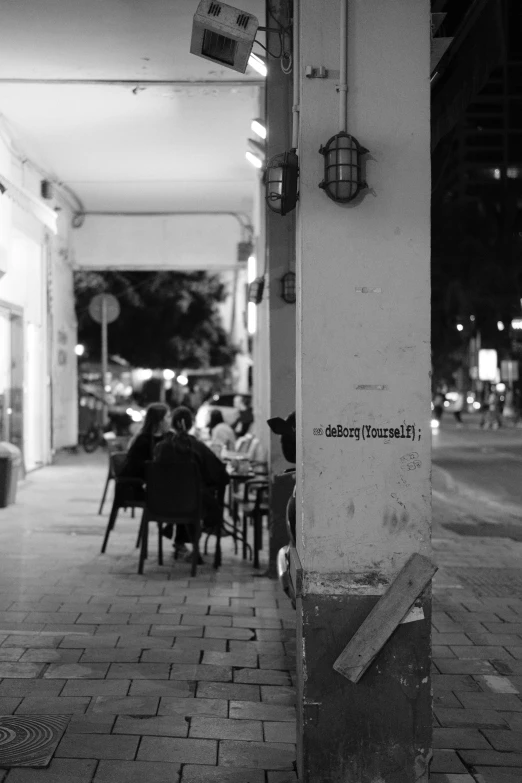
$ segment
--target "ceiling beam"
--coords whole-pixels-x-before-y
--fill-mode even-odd
[[[240,80],[236,79],[183,80],[175,79],[164,80],[124,79],[73,79],[51,78],[26,78],[4,77],[0,79],[0,84],[31,85],[47,85],[100,86],[147,87],[169,86],[196,87],[259,87],[265,85],[265,81],[261,79]]]

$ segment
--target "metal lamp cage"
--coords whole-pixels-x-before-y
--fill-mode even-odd
[[[296,151],[292,150],[273,156],[267,163],[264,180],[265,186],[265,200],[268,208],[272,211],[283,216],[294,209],[297,202],[298,160]]]
[[[282,298],[286,303],[290,303],[292,304],[296,302],[296,277],[295,272],[289,271],[281,278],[281,294]]]
[[[325,146],[321,146],[319,151],[324,157],[324,179],[319,185],[334,202],[341,203],[347,203],[356,198],[360,191],[367,187],[367,183],[362,179],[362,156],[368,152],[367,148],[362,147],[354,137],[343,131],[329,138]]]

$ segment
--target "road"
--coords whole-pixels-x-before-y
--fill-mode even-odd
[[[468,415],[464,428],[457,430],[451,417],[443,419],[441,430],[433,432],[433,492],[435,521],[448,529],[464,535],[503,537],[522,542],[522,429],[504,428],[494,431],[483,431],[478,426],[478,417]]]

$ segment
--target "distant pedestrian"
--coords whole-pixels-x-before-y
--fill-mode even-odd
[[[444,409],[445,396],[440,390],[435,394],[433,402],[433,407],[434,417],[437,421],[441,421]]]
[[[457,396],[453,405],[453,414],[456,421],[457,428],[463,428],[462,413],[465,407],[465,395],[461,392],[457,392]]]

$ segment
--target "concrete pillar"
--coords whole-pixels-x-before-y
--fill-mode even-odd
[[[301,0],[301,65],[300,196],[297,235],[299,300],[297,321],[298,541],[301,593],[298,599],[298,644],[299,778],[302,783],[427,783],[431,741],[430,656],[430,596],[423,595],[424,619],[400,625],[357,685],[332,669],[333,663],[412,553],[430,554],[430,348],[429,205],[430,201],[429,102],[430,9],[428,0],[348,0],[348,131],[370,150],[365,173],[370,189],[361,201],[344,206],[333,203],[318,186],[323,178],[323,159],[317,149],[339,130],[338,105],[340,1]],[[304,66],[326,67],[328,79],[305,78]]]
[[[295,410],[296,356],[296,306],[284,301],[281,296],[282,278],[288,271],[295,271],[295,211],[283,217],[266,208],[266,252],[269,290],[268,311],[269,364],[270,368],[269,387],[269,417],[284,417]],[[270,60],[266,85],[266,114],[268,118],[267,159],[291,149],[292,75],[283,73],[278,60]],[[278,550],[288,542],[285,522],[287,501],[293,489],[293,478],[281,476],[290,466],[282,456],[279,437],[270,432],[269,454],[270,476],[270,512],[269,571],[272,576],[276,574],[276,559]],[[270,0],[270,9],[277,19],[287,25],[291,22],[286,16],[288,4],[285,0]],[[268,44],[271,51],[279,51],[279,33],[268,33]]]

